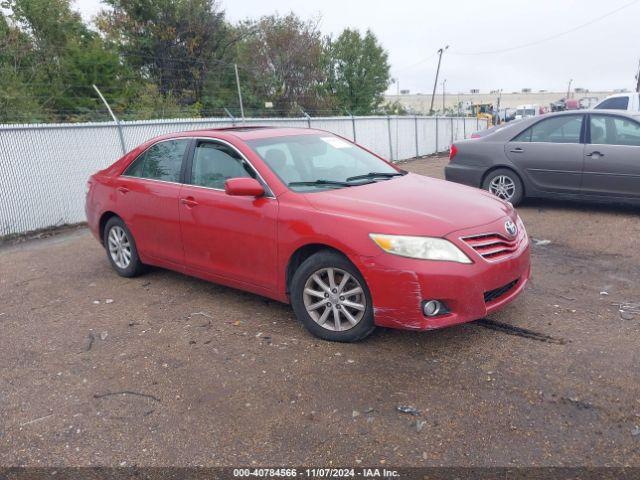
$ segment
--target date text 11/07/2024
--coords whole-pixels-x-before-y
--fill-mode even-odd
[[[248,468],[244,469],[233,469],[233,478],[255,477],[266,478],[293,478],[297,477],[312,478],[395,478],[401,477],[397,470],[382,468],[306,468],[302,469],[290,468]]]

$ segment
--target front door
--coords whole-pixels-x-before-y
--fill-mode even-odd
[[[567,193],[579,194],[580,190],[583,165],[583,114],[575,115],[562,115],[542,120],[531,126],[505,145],[505,153],[510,160],[524,172],[537,189],[544,192]]]
[[[148,256],[170,262],[176,266],[181,267],[184,260],[179,218],[179,197],[182,167],[190,140],[185,139],[162,141],[155,144],[139,155],[117,180],[116,193],[117,210],[133,234],[137,247],[143,258]]]
[[[223,142],[202,140],[197,143],[191,160],[188,164],[187,178],[180,195],[180,214],[186,267],[203,273],[215,275],[275,291],[277,286],[276,259],[276,226],[278,211],[278,201],[268,193],[260,198],[227,195],[224,190],[225,181],[230,178],[245,177],[258,177],[254,169],[236,149]]]
[[[622,197],[640,198],[640,124],[628,118],[615,115],[593,114],[590,117],[590,143],[586,145],[584,158],[583,193],[591,195],[617,196]]]

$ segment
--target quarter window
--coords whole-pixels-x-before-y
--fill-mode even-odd
[[[128,176],[173,182],[179,182],[183,158],[189,141],[185,139],[180,140],[172,140],[160,142],[152,146],[139,156],[134,161],[126,170],[124,174]]]
[[[513,139],[513,141],[520,142],[566,143],[580,143],[583,115],[563,115],[540,121],[521,133]]]
[[[226,180],[230,178],[247,177],[255,178],[256,174],[243,158],[233,149],[225,145],[211,142],[202,142],[196,146],[193,161],[191,183],[194,185],[220,189],[224,189]]]
[[[640,146],[640,124],[628,119],[616,116],[596,115],[591,115],[590,122],[591,140],[591,144],[617,145],[636,146]]]

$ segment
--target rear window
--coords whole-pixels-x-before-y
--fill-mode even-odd
[[[595,109],[608,109],[623,110],[627,110],[629,101],[629,98],[626,96],[619,97],[615,97],[607,99],[602,102],[595,107]]]

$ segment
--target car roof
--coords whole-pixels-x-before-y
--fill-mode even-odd
[[[231,135],[243,140],[248,140],[277,137],[295,135],[302,135],[328,133],[323,131],[309,128],[287,127],[281,127],[258,125],[245,126],[223,127],[219,128],[198,130],[184,132],[180,132],[181,135],[193,136],[217,137]]]
[[[228,140],[235,138],[245,141],[257,139],[271,138],[295,135],[316,135],[320,134],[327,135],[334,135],[330,132],[308,128],[284,127],[278,127],[263,125],[246,125],[242,126],[224,127],[217,128],[180,131],[165,134],[151,138],[138,147],[146,147],[157,142],[162,141],[180,138],[191,138],[195,137]]]

